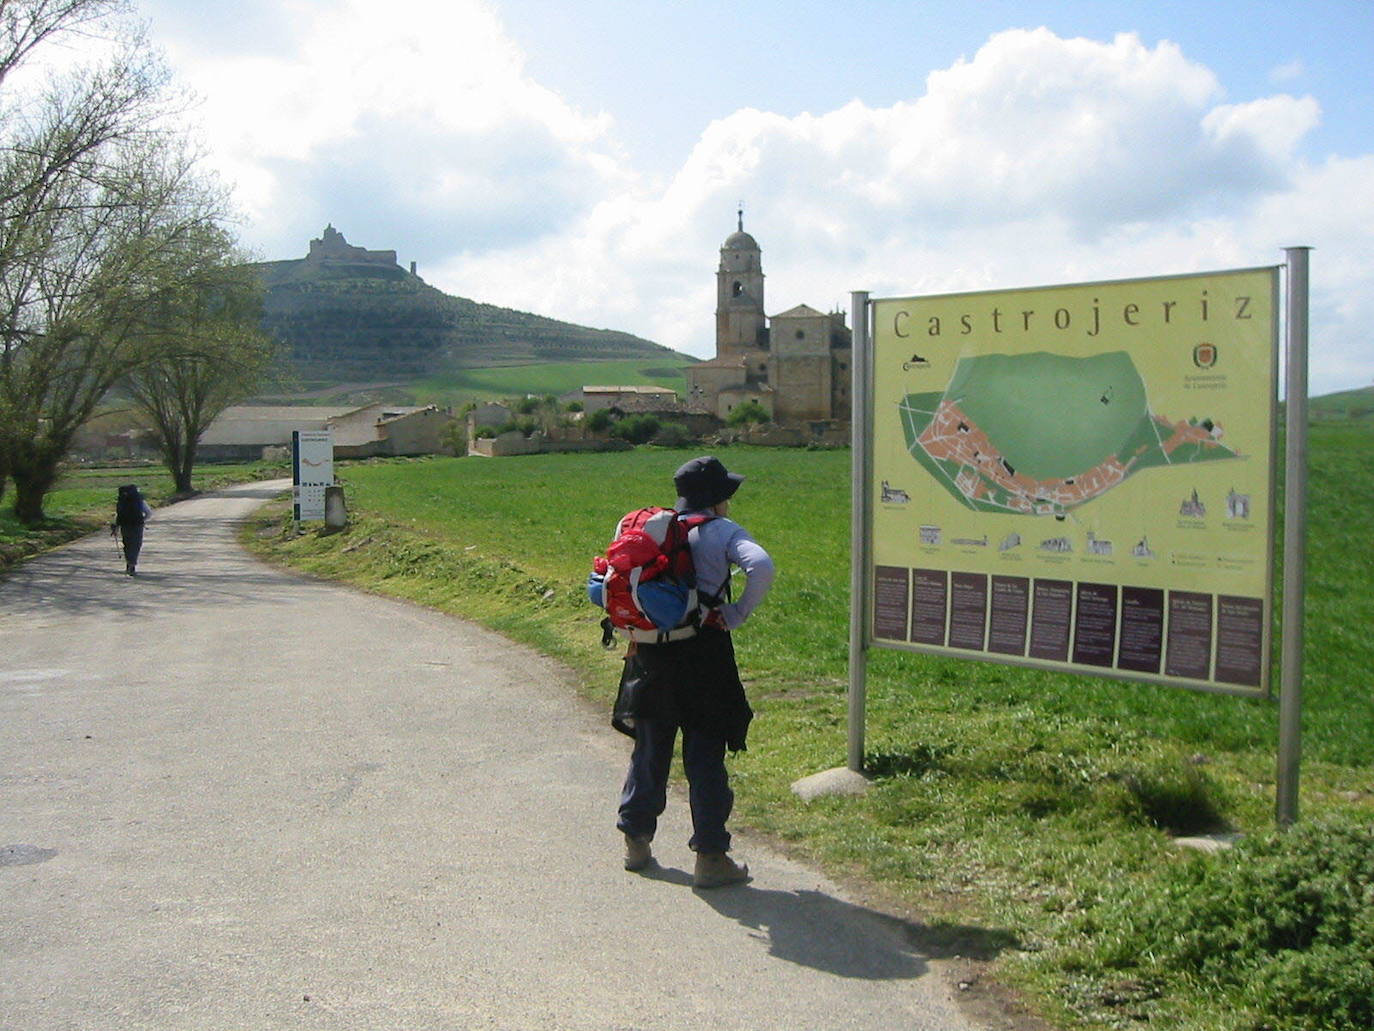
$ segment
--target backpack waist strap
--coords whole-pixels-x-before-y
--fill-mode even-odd
[[[632,640],[640,643],[651,644],[660,644],[683,640],[693,637],[697,634],[698,630],[696,626],[686,626],[667,631],[648,630],[635,628],[621,630]]]

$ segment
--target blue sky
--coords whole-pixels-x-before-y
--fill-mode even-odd
[[[846,308],[850,289],[895,295],[1013,287],[1279,264],[1283,245],[1313,245],[1313,392],[1367,385],[1374,379],[1374,104],[1374,2],[1305,2],[816,2],[557,0],[142,0],[141,10],[179,79],[195,91],[208,160],[234,188],[245,242],[265,258],[299,257],[328,221],[361,246],[395,249],[431,283],[451,293],[589,324],[628,330],[703,358],[713,353],[714,267],[739,203],[763,249],[770,314],[798,304]]]
[[[636,3],[631,0],[506,0],[498,6],[511,33],[527,50],[530,73],[584,109],[610,109],[623,124],[639,161],[683,160],[703,124],[749,105],[789,115],[830,110],[856,98],[878,107],[918,95],[928,72],[971,57],[992,35],[1005,29],[1047,27],[1060,36],[1109,40],[1119,32],[1137,32],[1147,44],[1169,39],[1217,73],[1230,100],[1255,99],[1280,89],[1320,96],[1324,120],[1304,144],[1308,155],[1367,153],[1374,136],[1374,8],[1370,2],[1266,2],[1262,0],[1153,0],[1149,2],[986,0],[833,3],[827,2],[758,3],[700,0],[689,3]],[[664,102],[673,104],[674,118],[665,118]]]

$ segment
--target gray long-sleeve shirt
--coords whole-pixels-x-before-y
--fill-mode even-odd
[[[775,577],[774,563],[768,553],[737,523],[725,517],[716,517],[698,527],[690,539],[699,592],[724,598],[731,565],[739,566],[748,578],[745,589],[735,601],[721,605],[719,611],[727,629],[733,630],[742,625],[755,608],[763,601]],[[708,515],[708,510],[683,515]]]

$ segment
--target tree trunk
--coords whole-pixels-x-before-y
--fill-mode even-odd
[[[192,480],[194,464],[195,448],[193,442],[182,445],[173,475],[176,494],[188,494],[193,492]]]
[[[43,503],[46,496],[58,479],[60,463],[66,452],[67,440],[41,436],[27,442],[11,441],[9,454],[10,474],[15,486],[14,512],[17,518],[26,525],[36,525],[44,521]]]
[[[164,465],[173,480],[175,494],[186,494],[191,492],[189,467],[186,458],[186,448],[170,419],[158,418],[154,412],[157,434]]]
[[[56,480],[56,470],[54,466],[51,470],[41,470],[31,473],[17,469],[12,470],[16,488],[14,508],[16,516],[20,522],[28,526],[38,525],[44,521],[43,503],[46,496]]]

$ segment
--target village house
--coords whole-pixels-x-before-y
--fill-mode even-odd
[[[293,431],[333,430],[335,458],[352,458],[449,453],[448,428],[452,421],[452,411],[434,406],[403,406],[375,404],[354,408],[337,408],[302,406],[231,406],[222,412],[199,439],[198,456],[205,461],[255,461],[271,449],[290,447]]]

